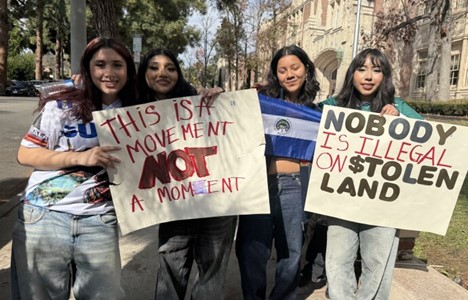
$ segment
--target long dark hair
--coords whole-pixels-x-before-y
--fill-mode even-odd
[[[131,53],[123,43],[112,38],[98,37],[90,41],[86,47],[80,61],[81,87],[70,91],[66,91],[51,97],[41,97],[39,101],[38,110],[41,110],[48,101],[60,99],[68,101],[73,101],[74,104],[71,109],[72,115],[77,118],[81,119],[85,122],[91,121],[93,111],[102,109],[102,93],[94,84],[92,80],[90,68],[90,62],[95,53],[104,48],[114,49],[125,60],[127,67],[127,81],[124,87],[119,91],[118,96],[122,102],[122,106],[127,106],[137,104],[136,81],[136,70]]]
[[[196,89],[185,80],[182,73],[179,62],[178,62],[177,58],[170,50],[161,48],[157,48],[150,51],[145,55],[140,64],[138,70],[137,80],[137,84],[139,95],[139,102],[144,103],[156,101],[155,93],[148,85],[146,79],[146,73],[150,60],[155,56],[159,55],[163,55],[167,57],[172,61],[176,68],[178,75],[178,80],[173,90],[169,94],[168,98],[172,98],[185,97],[190,96],[197,95]]]
[[[294,45],[284,47],[277,51],[272,60],[270,65],[270,69],[267,76],[267,85],[261,88],[259,92],[275,98],[284,98],[284,91],[279,82],[277,76],[277,71],[278,61],[283,57],[289,55],[294,55],[303,63],[307,71],[306,80],[301,88],[298,98],[298,103],[311,107],[315,107],[314,100],[318,91],[320,89],[318,81],[316,79],[316,71],[313,63],[303,49]]]
[[[379,113],[386,104],[393,104],[394,102],[395,89],[392,80],[392,75],[391,66],[386,56],[380,50],[372,48],[367,48],[359,53],[352,61],[347,70],[342,88],[336,97],[337,104],[342,107],[357,108],[358,110],[361,106],[360,94],[354,86],[354,72],[365,64],[367,57],[370,57],[371,61],[374,66],[380,67],[383,75],[383,79],[379,87],[374,96],[371,106],[371,111]]]

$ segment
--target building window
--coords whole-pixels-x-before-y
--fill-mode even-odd
[[[337,1],[332,0],[330,3],[330,7],[331,7],[330,11],[331,11],[330,23],[330,27],[334,28],[339,27],[342,21],[340,18],[341,18],[341,5],[340,1],[336,0]]]
[[[416,89],[424,89],[425,85],[426,76],[425,71],[426,73],[426,60],[420,60],[419,63],[419,70],[416,79]]]
[[[336,80],[337,76],[337,69],[336,69],[332,72],[331,76],[331,80]]]
[[[416,89],[423,89],[425,88],[426,74],[426,70],[427,52],[423,51],[418,53],[418,72],[416,77],[415,88]]]
[[[417,76],[416,81],[416,89],[423,89],[425,86],[425,79],[426,75],[425,74],[420,72]]]
[[[455,85],[455,87],[458,83],[459,75],[460,59],[460,55],[461,54],[451,55],[450,79],[450,86]]]

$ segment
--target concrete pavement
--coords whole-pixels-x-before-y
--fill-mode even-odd
[[[158,266],[157,253],[157,226],[152,226],[123,236],[120,241],[122,262],[122,285],[129,300],[138,299],[138,300],[153,299],[156,271]],[[392,287],[391,295],[389,300],[468,300],[468,291],[417,259],[403,262],[397,262]],[[20,197],[15,197],[6,203],[0,206],[0,299],[10,299],[10,268],[11,242],[11,230],[16,218],[16,212]],[[242,299],[240,284],[240,276],[234,251],[232,251],[230,259],[226,285],[226,295],[225,299],[230,300]],[[310,287],[299,288],[299,299],[316,300],[326,300],[325,292],[326,288],[312,291]],[[268,265],[269,287],[271,287],[274,277],[275,264],[273,256]],[[195,265],[191,277],[191,283],[197,272]],[[190,299],[189,292],[186,299]]]
[[[36,108],[38,99],[37,97],[4,97],[0,96],[0,126],[1,130],[0,135],[0,159],[1,163],[0,182],[0,206],[8,201],[24,188],[33,168],[19,165],[16,159],[17,154],[20,143],[25,134],[28,130],[34,119],[33,110]]]

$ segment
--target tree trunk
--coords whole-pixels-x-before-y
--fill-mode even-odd
[[[117,21],[116,21],[118,16],[117,13],[116,4],[114,0],[92,0],[90,3],[90,9],[93,15],[93,24],[95,29],[99,36],[108,37],[119,39],[120,37],[118,30]]]
[[[438,47],[440,39],[438,37],[438,32],[439,32],[437,24],[435,20],[439,11],[438,11],[436,2],[435,0],[431,7],[431,21],[429,29],[428,54],[426,64],[426,80],[425,84],[426,94],[426,101],[432,101],[437,100],[436,98],[438,94],[437,90],[438,88],[438,72],[439,68],[437,67],[438,63]]]
[[[410,93],[411,85],[411,77],[413,70],[413,63],[414,43],[404,43],[401,49],[400,62],[400,67],[398,87],[400,97],[407,99]],[[414,3],[408,3],[407,9],[408,11],[408,17],[412,19],[417,17],[418,11],[419,6]]]
[[[248,45],[247,43],[247,39],[245,39],[244,42],[244,58],[243,56],[244,64],[244,74],[242,90],[250,87],[250,85],[249,78],[250,80],[249,73],[249,68],[247,50]]]
[[[62,44],[60,38],[57,37],[55,45],[55,63],[54,74],[54,78],[57,79],[61,78],[61,72],[60,72],[62,64],[62,59],[61,61],[62,55]]]
[[[441,23],[441,28],[439,32],[441,39],[441,46],[440,69],[440,73],[439,88],[438,99],[442,101],[450,100],[450,84],[451,62],[451,49],[452,41],[451,37],[452,15],[451,0],[444,0],[442,5],[444,5],[440,14],[440,15],[445,17],[444,18]]]
[[[409,44],[404,44],[402,50],[400,61],[401,63],[399,85],[398,83],[399,94],[401,98],[407,99],[409,95],[412,70],[413,66],[412,62],[413,52],[413,46]]]
[[[232,75],[231,77],[232,67],[231,58],[228,58],[228,70],[229,82],[228,80],[229,91],[233,91],[234,90],[232,86]]]
[[[7,68],[8,46],[8,10],[7,6],[8,0],[0,0],[0,95],[5,95],[5,89],[7,82]]]
[[[234,90],[238,90],[239,88],[239,52],[236,46],[235,48],[235,78],[236,76]],[[239,22],[238,18],[237,11],[233,14],[234,26],[235,46],[239,45],[240,44],[239,33]]]
[[[36,36],[36,40],[35,63],[35,79],[37,80],[41,80],[42,78],[42,74],[43,70],[42,65],[42,59],[43,53],[42,49],[43,43],[43,31],[44,9],[44,1],[38,1],[37,4],[37,13]]]
[[[450,100],[450,75],[451,69],[450,71],[451,65],[451,40],[450,36],[442,39],[441,49],[440,64],[440,74],[439,83],[438,100],[443,101]]]
[[[431,19],[428,51],[426,87],[427,95],[426,100],[430,101],[437,100],[445,101],[450,99],[450,78],[451,56],[451,31],[452,21],[451,0],[432,0],[430,10]]]

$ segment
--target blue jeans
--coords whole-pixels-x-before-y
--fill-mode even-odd
[[[389,297],[394,267],[399,243],[398,230],[393,228],[381,227],[361,224],[334,218],[329,218],[326,255],[326,270],[330,300],[346,300],[351,299],[368,300],[372,299],[381,300],[387,300]],[[357,257],[358,248],[360,248],[362,267],[359,289],[354,270],[354,264]]]
[[[279,174],[268,178],[271,215],[250,215],[240,216],[236,244],[236,250],[241,276],[241,280],[244,299],[265,299],[267,282],[266,266],[272,251],[272,243],[274,239],[277,256],[277,261],[274,286],[268,299],[295,299],[299,276],[305,217],[303,201],[301,195],[301,184],[299,175]]]
[[[14,226],[12,236],[13,241],[11,266],[12,284],[12,299],[69,299],[71,287],[76,299],[119,299],[124,297],[120,284],[121,263],[118,244],[117,219],[114,213],[110,213],[103,215],[77,216],[45,209],[22,203],[18,211],[18,218]]]
[[[159,300],[174,299],[184,299],[189,279],[194,259],[198,267],[198,274],[194,282],[190,299],[223,299],[227,268],[235,232],[237,217],[233,216],[219,217],[177,221],[159,224],[159,266],[156,285],[155,298]]]

